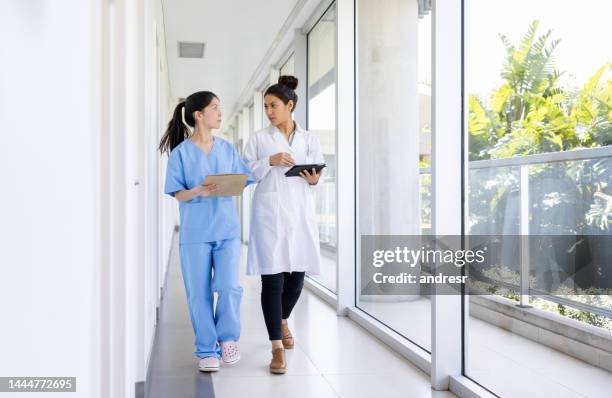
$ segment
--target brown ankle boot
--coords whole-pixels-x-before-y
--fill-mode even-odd
[[[285,349],[293,349],[294,345],[294,340],[292,335],[288,327],[288,324],[281,324],[282,343]]]
[[[287,365],[285,359],[285,354],[283,348],[277,348],[272,350],[272,359],[269,368],[271,373],[276,374],[282,374],[286,373],[287,369]]]

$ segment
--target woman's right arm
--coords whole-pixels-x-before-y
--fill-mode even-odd
[[[208,196],[216,190],[216,185],[212,184],[204,185],[203,183],[194,187],[189,189],[185,178],[184,167],[180,151],[175,150],[170,153],[168,161],[166,173],[165,187],[164,192],[180,201],[189,201],[198,196]]]
[[[198,196],[206,197],[213,193],[217,188],[215,184],[210,184],[206,185],[199,185],[191,189],[185,190],[181,190],[174,193],[175,198],[180,201],[189,201]]]

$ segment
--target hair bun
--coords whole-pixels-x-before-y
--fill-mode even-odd
[[[298,84],[298,80],[295,76],[287,75],[282,75],[284,76],[280,76],[277,83],[288,87],[294,90],[297,88]]]

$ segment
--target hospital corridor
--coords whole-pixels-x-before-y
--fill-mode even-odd
[[[605,0],[564,1],[538,0],[5,0],[0,2],[0,128],[2,132],[0,223],[0,397],[52,396],[73,398],[475,398],[604,398],[612,391],[612,44],[585,45],[607,33],[612,6]]]

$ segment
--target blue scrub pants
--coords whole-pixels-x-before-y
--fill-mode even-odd
[[[202,243],[192,243],[180,245],[181,268],[185,287],[190,316],[195,335],[195,355],[200,358],[209,357],[220,357],[220,348],[216,342],[230,341],[238,341],[240,337],[240,303],[243,291],[239,283],[240,241],[238,237],[232,239]],[[214,301],[213,294],[215,290],[218,294],[216,312],[213,308]]]

